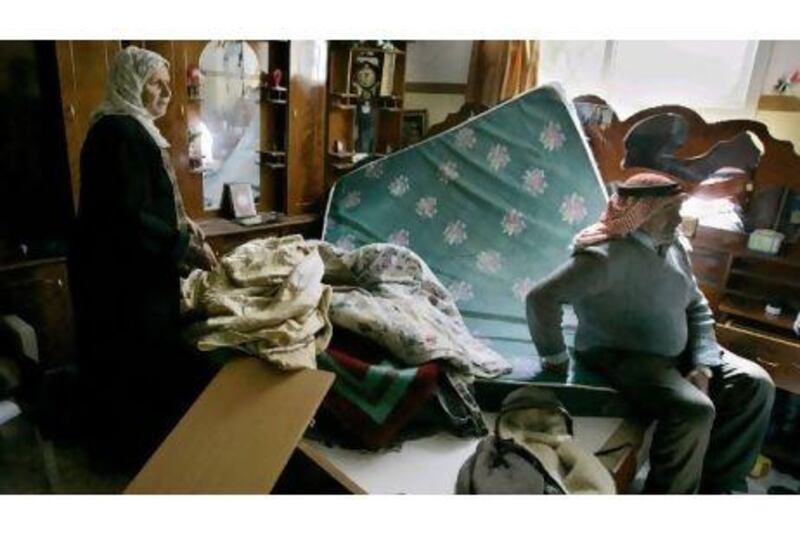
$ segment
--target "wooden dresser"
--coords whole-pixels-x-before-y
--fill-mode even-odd
[[[692,262],[698,281],[715,311],[718,341],[726,348],[759,364],[770,373],[777,387],[800,395],[800,338],[793,333],[792,326],[800,305],[800,246],[788,247],[778,255],[772,256],[749,251],[746,246],[747,235],[700,227],[693,240]],[[766,303],[778,304],[783,312],[774,318],[765,312]]]

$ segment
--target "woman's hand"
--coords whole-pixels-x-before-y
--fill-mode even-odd
[[[204,242],[202,247],[203,253],[203,257],[207,267],[206,270],[214,270],[218,268],[220,264],[213,250],[208,243]]]
[[[208,244],[202,241],[194,235],[192,235],[189,246],[187,250],[185,261],[186,265],[190,268],[199,268],[205,270],[214,270],[220,265],[216,255]]]
[[[187,217],[188,229],[189,233],[196,236],[201,241],[205,241],[206,237],[205,233],[199,225],[193,220]]]

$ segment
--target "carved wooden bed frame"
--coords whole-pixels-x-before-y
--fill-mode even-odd
[[[667,105],[648,108],[638,112],[621,122],[611,106],[600,97],[592,95],[582,95],[573,100],[575,104],[589,103],[607,107],[612,114],[610,123],[604,126],[594,125],[583,126],[604,182],[620,181],[642,170],[635,168],[622,168],[625,152],[624,139],[632,127],[644,119],[664,113],[673,113],[687,119],[690,135],[685,144],[676,151],[675,155],[685,158],[695,157],[708,151],[719,142],[731,138],[744,131],[755,133],[763,145],[764,153],[753,178],[754,192],[766,186],[788,186],[794,189],[800,189],[800,157],[791,142],[777,139],[770,134],[766,125],[760,122],[751,120],[730,120],[712,123],[708,123],[695,111],[687,107],[676,105]],[[425,137],[430,137],[456,126],[489,108],[481,104],[465,103],[457,112],[449,114],[445,120],[430,127]]]

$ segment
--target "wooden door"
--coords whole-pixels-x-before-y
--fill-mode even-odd
[[[120,41],[58,41],[56,45],[65,132],[73,196],[73,206],[77,211],[80,185],[80,150],[89,127],[90,115],[103,99],[108,71],[116,53],[120,50]]]
[[[287,210],[289,215],[304,213],[320,212],[324,201],[324,184],[326,143],[325,136],[327,65],[328,44],[324,41],[292,41],[290,51],[289,117],[288,172]]]

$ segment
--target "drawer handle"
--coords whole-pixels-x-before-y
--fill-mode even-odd
[[[772,368],[776,368],[780,366],[780,364],[775,362],[766,360],[761,358],[762,357],[756,357],[757,362],[768,367]]]

